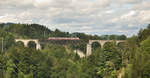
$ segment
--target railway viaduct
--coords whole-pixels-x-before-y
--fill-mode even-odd
[[[85,44],[87,44],[86,49],[86,56],[87,56],[91,55],[92,51],[91,52],[92,48],[92,43],[97,42],[102,46],[100,47],[103,47],[105,43],[110,42],[115,42],[116,44],[116,45],[122,42],[126,42],[126,40],[90,40]],[[40,40],[38,39],[15,39],[15,42],[19,42],[19,41],[23,42],[25,47],[28,47],[28,43],[31,41],[35,42],[36,46],[36,50],[37,49],[41,50],[42,48],[41,47]],[[60,41],[60,40],[59,39],[59,41]]]

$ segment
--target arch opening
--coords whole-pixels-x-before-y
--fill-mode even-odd
[[[103,47],[105,48],[103,49],[108,49],[108,51],[111,47],[116,46],[116,43],[114,42],[106,42]]]
[[[120,42],[116,45],[120,48],[124,48],[125,46],[125,42]]]
[[[79,50],[83,52],[85,55],[86,53],[86,44],[77,44],[73,45],[70,45],[73,50]]]
[[[37,44],[34,42],[36,41],[29,41],[28,43],[28,47],[31,48],[35,48],[36,50]]]
[[[21,46],[24,47],[25,46],[23,42],[21,41],[17,41],[16,44],[17,46]]]
[[[91,46],[92,50],[92,52],[94,52],[99,48],[101,48],[101,46],[99,42],[92,42]]]

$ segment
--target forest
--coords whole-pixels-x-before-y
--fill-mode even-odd
[[[128,38],[124,35],[104,35],[100,36],[96,35],[90,35],[88,34],[75,32],[75,33],[64,32],[57,29],[53,31],[48,28],[45,26],[37,24],[24,24],[6,23],[2,23],[0,26],[0,78],[150,78],[150,23],[145,29],[141,29],[138,33],[138,34]],[[25,39],[46,39],[50,37],[78,37],[82,40],[91,40],[89,39],[98,40],[127,40],[127,42],[125,43],[121,43],[117,46],[116,43],[107,42],[102,48],[98,43],[93,43],[92,46],[93,47],[92,51],[92,55],[81,58],[77,54],[73,52],[74,48],[75,47],[81,50],[85,53],[86,48],[85,44],[76,45],[72,46],[73,45],[60,45],[46,44],[45,47],[41,50],[36,50],[33,44],[31,43],[29,47],[25,47],[20,43],[16,43],[15,44],[14,39],[18,38]]]

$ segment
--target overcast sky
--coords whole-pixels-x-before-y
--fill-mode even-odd
[[[128,36],[130,36],[137,33],[138,32],[140,28],[145,28],[150,22],[150,0],[0,0],[0,23],[12,22],[17,23],[36,23],[44,25],[53,30],[57,28],[63,31],[72,32],[84,32],[90,34],[104,35],[105,34],[124,34]]]

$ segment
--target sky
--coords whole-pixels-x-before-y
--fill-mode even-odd
[[[117,34],[119,35],[124,34],[128,36],[136,35],[141,28],[145,28],[150,22],[150,0],[0,0],[0,23],[5,23],[9,22],[18,23],[27,23],[31,24],[34,23],[41,24],[46,26],[52,30],[59,29],[66,32],[83,32],[89,34],[96,35]]]

